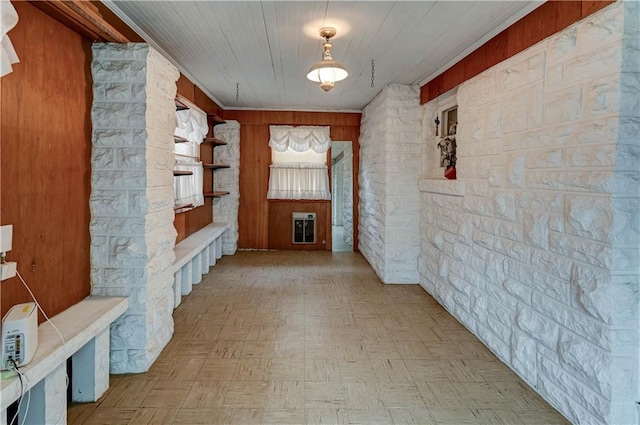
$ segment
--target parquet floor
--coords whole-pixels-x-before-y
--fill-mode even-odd
[[[147,374],[112,376],[110,390],[96,403],[72,405],[69,410],[70,425],[212,424],[484,424],[523,425],[568,423],[417,285],[383,285],[360,254],[349,253],[261,252],[242,252],[222,259],[175,311],[175,336]]]

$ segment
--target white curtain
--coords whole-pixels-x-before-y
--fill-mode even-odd
[[[201,162],[195,162],[185,161],[176,163],[173,170],[184,171],[192,171],[193,175],[178,176],[174,178],[175,207],[191,204],[195,207],[204,205],[203,186],[203,167]]]
[[[207,117],[206,113],[198,108],[194,105],[188,103],[189,109],[187,109],[176,111],[176,128],[174,134],[177,136],[182,137],[194,143],[200,144],[207,135],[208,129]],[[184,100],[183,103],[187,103]]]
[[[17,24],[18,20],[17,12],[9,0],[0,0],[0,77],[12,72],[12,64],[19,62],[19,59],[15,51],[7,33]]]
[[[271,164],[270,169],[269,188],[267,196],[268,199],[298,199],[321,200],[331,200],[331,196],[329,186],[328,169],[326,165],[320,164],[293,164],[289,163],[287,164]]]
[[[325,153],[331,147],[330,131],[330,127],[312,126],[301,126],[297,127],[289,126],[270,126],[270,137],[269,146],[274,150],[280,152],[284,152],[289,148],[297,152],[303,152],[311,150],[317,153]]]

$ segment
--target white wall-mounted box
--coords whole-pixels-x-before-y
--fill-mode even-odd
[[[0,227],[0,252],[6,252],[12,250],[12,243],[13,225],[4,225]]]

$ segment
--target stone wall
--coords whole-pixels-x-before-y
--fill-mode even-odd
[[[240,151],[240,124],[236,121],[231,120],[223,124],[214,127],[215,137],[228,143],[226,146],[219,146],[214,148],[215,163],[224,163],[231,166],[227,169],[219,169],[214,171],[214,190],[229,191],[229,195],[214,199],[213,216],[214,221],[227,223],[229,227],[222,237],[222,255],[233,255],[237,251],[238,239],[238,214],[240,193],[239,189]]]
[[[344,242],[353,248],[353,154],[352,143],[347,143],[343,151],[344,156],[341,162],[342,166],[342,224],[344,231]]]
[[[417,261],[419,249],[419,193],[417,185],[421,148],[421,109],[419,105],[419,90],[417,86],[391,84],[383,89],[377,97],[363,110],[360,141],[359,208],[359,249],[384,283],[414,283],[418,282]]]
[[[93,143],[92,155],[91,232],[92,295],[129,296],[129,309],[111,327],[111,373],[145,372],[153,363],[173,334],[173,250],[176,234],[173,224],[173,184],[175,109],[174,102],[178,70],[147,44],[94,44],[92,68],[94,98],[92,107]]]
[[[457,182],[426,178],[420,180],[422,245],[419,263],[420,283],[485,344],[574,424],[637,424],[638,376],[638,278],[640,235],[640,196],[639,75],[638,2],[617,2],[460,85],[457,94],[459,109]],[[429,154],[436,156],[432,120],[425,120],[423,138],[434,145]],[[423,107],[433,111],[435,100]]]

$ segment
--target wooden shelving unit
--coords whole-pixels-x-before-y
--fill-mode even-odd
[[[227,191],[212,191],[214,192],[210,192],[204,193],[204,197],[217,198],[219,198],[223,196],[228,195],[231,193]]]
[[[174,212],[183,212],[183,210],[186,210],[194,208],[193,204],[183,204],[185,205],[181,205],[174,207]]]
[[[193,175],[193,173],[194,172],[190,171],[174,170],[173,173],[174,176],[182,176]]]
[[[229,164],[219,163],[211,162],[213,163],[203,164],[203,168],[206,170],[211,170],[212,188],[214,187],[214,172],[219,169],[231,168]],[[211,144],[214,149],[219,146],[224,146],[228,143],[214,137],[203,139],[203,143]],[[211,124],[215,132],[215,126],[226,123],[225,121],[215,114],[208,114],[208,120]],[[219,198],[229,194],[230,192],[226,191],[214,190],[211,192],[204,193],[204,197],[215,198]],[[213,149],[211,155],[211,160],[214,161]]]
[[[227,145],[227,143],[219,139],[213,138],[214,137],[210,138],[206,138],[203,140],[203,144],[204,143],[212,144],[214,147],[219,146],[223,146]]]
[[[203,168],[208,169],[213,169],[213,170],[226,168],[230,168],[230,165],[226,164],[219,163],[217,164],[203,164]]]

